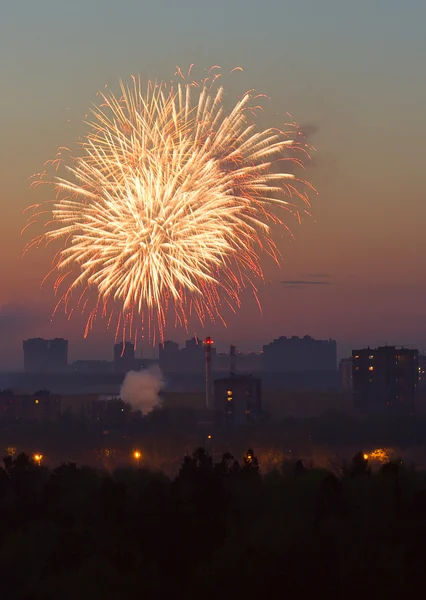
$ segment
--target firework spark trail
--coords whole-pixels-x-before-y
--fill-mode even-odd
[[[223,105],[224,89],[215,83],[219,74],[215,71],[201,83],[186,80],[179,68],[177,83],[149,83],[144,92],[139,79],[133,77],[132,86],[121,85],[121,95],[101,94],[101,105],[93,109],[88,133],[76,157],[61,150],[49,166],[64,173],[47,182],[44,172],[33,184],[50,183],[57,192],[47,211],[36,205],[28,224],[38,223],[46,212],[50,217],[44,233],[36,236],[25,249],[57,241],[60,245],[49,274],[56,274],[54,288],[59,297],[56,309],[62,304],[69,315],[76,307],[89,311],[85,336],[99,314],[111,321],[115,313],[117,320],[117,332],[134,337],[147,322],[150,338],[162,337],[169,307],[174,309],[176,324],[187,325],[187,319],[194,311],[200,321],[221,319],[223,302],[236,309],[242,289],[250,285],[256,293],[256,280],[262,279],[261,256],[264,252],[278,262],[278,252],[271,235],[270,224],[288,227],[273,211],[283,209],[300,216],[298,205],[309,206],[306,190],[310,186],[282,168],[286,163],[302,165],[300,150],[307,154],[306,148],[278,129],[256,130],[253,114],[258,107],[252,105],[261,96],[252,91],[246,92],[227,113]]]

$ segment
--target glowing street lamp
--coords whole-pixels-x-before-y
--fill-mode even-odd
[[[135,452],[134,450],[133,456],[138,466],[139,466],[141,457],[141,452],[137,450]]]
[[[38,454],[34,454],[34,460],[39,467],[40,467],[43,457],[43,456],[44,455],[36,453]]]

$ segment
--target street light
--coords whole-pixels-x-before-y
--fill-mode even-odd
[[[43,459],[43,456],[44,455],[36,453],[38,454],[34,454],[34,460],[37,464],[40,467],[42,459]]]
[[[139,466],[140,461],[141,457],[141,452],[137,450],[135,452],[134,450],[133,456],[136,461],[138,466]]]

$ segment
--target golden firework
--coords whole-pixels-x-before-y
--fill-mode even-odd
[[[256,282],[262,279],[261,255],[266,252],[278,262],[278,252],[271,235],[271,223],[286,226],[277,213],[283,209],[299,216],[298,199],[305,208],[308,204],[305,183],[282,167],[303,164],[299,150],[306,152],[306,146],[279,129],[256,129],[256,94],[246,92],[228,112],[223,106],[224,90],[217,82],[218,74],[200,83],[179,78],[183,74],[178,69],[178,81],[168,83],[149,83],[144,90],[136,77],[130,85],[120,84],[121,95],[102,94],[102,103],[93,110],[88,132],[77,154],[64,160],[64,148],[51,162],[59,174],[47,182],[44,175],[34,183],[46,182],[54,186],[57,193],[47,211],[35,207],[29,223],[38,222],[43,215],[50,214],[46,230],[31,241],[26,248],[56,242],[60,244],[50,274],[57,274],[54,287],[59,299],[56,309],[63,304],[68,315],[77,307],[88,313],[85,336],[98,315],[117,318],[117,332],[136,337],[144,323],[148,323],[151,338],[165,330],[168,312],[172,308],[178,324],[184,325],[193,311],[200,321],[221,319],[222,304],[238,307],[241,290],[249,285],[256,294]]]

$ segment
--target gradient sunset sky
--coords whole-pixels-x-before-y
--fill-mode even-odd
[[[198,74],[218,64],[226,74],[236,65],[245,69],[229,82],[228,97],[253,87],[270,97],[263,116],[273,125],[283,125],[288,111],[305,130],[317,150],[306,174],[320,192],[313,200],[312,217],[294,229],[295,240],[286,236],[278,243],[284,257],[281,269],[266,268],[267,283],[259,289],[263,315],[249,293],[243,295],[243,305],[236,315],[226,314],[228,329],[218,325],[190,331],[168,329],[167,337],[181,342],[192,334],[211,335],[220,349],[233,341],[243,350],[256,350],[278,335],[306,335],[338,339],[340,355],[361,344],[398,343],[426,349],[426,242],[425,229],[426,65],[425,0],[360,0],[351,3],[344,0],[156,0],[149,2],[139,0],[25,0],[2,3],[0,10],[1,141],[0,298],[0,370],[22,366],[21,339],[39,335],[45,337],[66,336],[70,341],[70,358],[111,358],[114,335],[98,328],[87,340],[83,340],[84,321],[78,317],[69,322],[60,315],[50,322],[54,299],[50,286],[39,289],[52,255],[33,251],[22,260],[22,249],[29,236],[19,234],[25,222],[23,208],[49,196],[48,188],[35,192],[29,189],[29,177],[62,145],[71,145],[85,129],[80,124],[98,91],[136,73],[147,79],[171,79],[178,65],[186,67],[195,62]],[[153,354],[145,343],[144,355]]]

